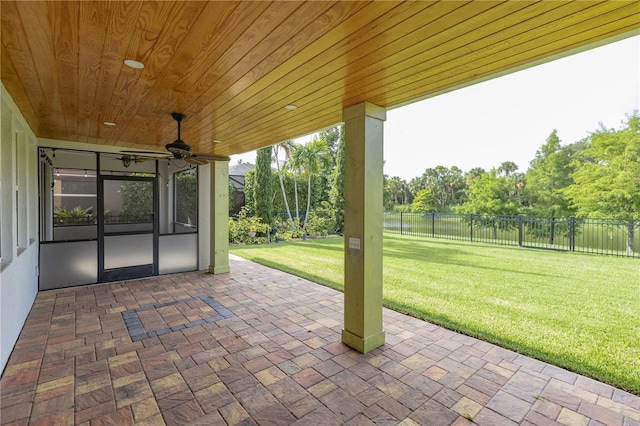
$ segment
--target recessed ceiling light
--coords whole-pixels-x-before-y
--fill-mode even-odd
[[[220,140],[215,139],[217,140],[213,140],[213,143],[220,144],[218,143],[222,143],[222,141]]]
[[[141,62],[129,59],[125,60],[124,59],[124,64],[128,66],[136,69],[140,69],[144,68],[144,64],[141,63]]]
[[[102,123],[106,126],[112,127],[117,125],[115,124],[117,123],[107,121],[106,121]]]
[[[297,109],[298,107],[296,105],[292,104],[289,104],[285,106],[285,109],[292,111]]]

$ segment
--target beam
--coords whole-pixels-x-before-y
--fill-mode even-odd
[[[229,262],[229,212],[228,191],[229,187],[228,166],[228,161],[212,161],[210,166],[210,260],[209,273],[214,274],[228,273],[230,271]]]
[[[373,104],[364,102],[343,109],[343,119],[345,126],[345,226],[344,319],[342,342],[364,354],[385,343],[385,334],[382,327],[382,239],[383,204],[383,123],[386,118],[386,109]]]

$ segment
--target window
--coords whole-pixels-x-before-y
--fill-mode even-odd
[[[175,210],[174,233],[197,232],[197,214],[198,210],[197,197],[198,192],[197,177],[197,168],[192,168],[174,173],[174,212]]]
[[[15,151],[16,156],[15,163],[16,182],[15,189],[15,206],[17,233],[17,237],[16,242],[18,255],[26,249],[27,244],[28,213],[26,208],[27,200],[27,153],[26,138],[24,132],[20,131],[16,131],[14,135],[17,149]]]
[[[39,153],[41,180],[40,178],[41,191],[40,195],[41,230],[40,237],[42,241],[65,241],[93,239],[97,238],[97,196],[96,153],[68,150],[57,148],[40,148]]]
[[[12,122],[13,120],[11,110],[2,99],[0,111],[0,177],[0,229],[0,270],[10,263],[13,257],[13,234],[12,225],[13,221],[14,185],[13,169],[14,147],[12,139]]]
[[[95,171],[91,170],[77,169],[64,169],[56,168],[53,178],[53,207],[54,227],[63,226],[68,226],[91,225],[95,224],[97,211],[96,180]]]

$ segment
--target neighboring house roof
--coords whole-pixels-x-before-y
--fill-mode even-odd
[[[255,169],[255,165],[250,163],[237,163],[229,166],[229,179],[233,187],[234,192],[237,190],[242,191],[244,188],[244,178],[245,172]]]

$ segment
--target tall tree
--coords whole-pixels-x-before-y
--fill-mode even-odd
[[[498,175],[502,175],[508,177],[512,175],[518,170],[518,167],[515,163],[510,161],[505,161],[507,162],[502,162],[498,169],[497,168]]]
[[[479,167],[476,167],[469,170],[469,171],[464,174],[464,178],[466,186],[470,186],[472,181],[477,178],[486,173],[486,172],[483,168]]]
[[[291,213],[284,184],[283,177],[284,172],[291,157],[291,152],[293,145],[293,141],[289,140],[281,143],[273,145],[273,162],[275,162],[280,185],[284,204],[290,225],[293,229],[294,225]],[[281,150],[284,154],[284,159],[280,160],[280,154]]]
[[[331,204],[335,212],[336,232],[342,233],[344,229],[344,172],[345,164],[344,147],[345,143],[344,134],[344,126],[340,126],[339,131],[339,136],[334,168],[331,177],[331,185],[329,195]]]
[[[397,176],[393,176],[395,177],[388,178],[385,183],[385,197],[386,202],[385,209],[390,210],[395,205],[399,205],[404,204],[405,199],[404,196],[405,183]]]
[[[329,167],[331,163],[330,153],[327,147],[326,142],[322,139],[314,139],[314,140],[302,146],[294,151],[291,163],[296,168],[303,171],[307,178],[307,204],[303,229],[305,230],[308,220],[311,203],[312,181],[312,176],[316,175],[320,169],[325,169]]]
[[[422,174],[421,176],[415,177],[410,180],[407,185],[408,192],[407,203],[411,203],[413,199],[418,192],[426,187],[425,181]]]
[[[461,212],[466,213],[496,215],[508,215],[517,214],[518,210],[518,206],[509,195],[510,189],[510,182],[503,176],[498,176],[497,169],[492,169],[491,171],[482,175],[473,181],[468,190],[468,201],[461,207]]]
[[[523,199],[523,195],[526,184],[525,174],[521,173],[518,173],[518,167],[516,163],[509,161],[502,162],[497,169],[497,173],[499,177],[504,177],[509,184],[509,195],[518,206],[523,206],[525,203]]]
[[[272,147],[266,147],[257,150],[256,157],[256,173],[254,187],[254,199],[255,207],[254,209],[256,216],[260,217],[263,222],[271,225],[273,217],[272,200],[273,195],[271,163],[271,157]]]
[[[411,211],[414,212],[429,213],[437,211],[438,202],[432,193],[429,189],[423,189],[418,192],[414,198],[411,204]]]
[[[342,131],[343,133],[342,126],[337,126],[321,131],[319,134],[319,139],[325,139],[326,143],[332,158],[332,162],[336,163],[337,156],[337,152],[339,148],[339,144],[342,137],[343,138]]]
[[[426,190],[430,192],[435,201],[435,205],[436,210],[441,212],[448,211],[452,206],[459,205],[464,195],[463,191],[466,186],[461,169],[455,166],[450,168],[440,165],[433,168],[427,168],[416,183],[420,183],[421,188],[416,188],[415,197],[422,190]]]
[[[505,176],[499,176],[496,169],[492,169],[490,172],[482,174],[481,176],[473,180],[467,192],[468,200],[459,209],[460,213],[494,215],[513,215],[518,213],[518,206],[514,200],[510,195],[511,183]],[[493,231],[493,238],[497,239],[497,227],[499,222],[491,221],[486,224],[486,227],[492,227]]]
[[[294,189],[295,208],[296,216],[299,220],[300,217],[299,208],[299,202],[297,181],[298,175],[301,171],[302,164],[294,159],[298,156],[297,151],[301,149],[303,146],[292,142],[289,147],[290,156],[290,160],[287,164],[287,169],[292,172],[293,177]]]
[[[554,130],[536,153],[526,173],[526,179],[531,209],[534,214],[546,216],[570,216],[573,212],[563,190],[573,182],[570,176],[572,171],[570,150],[562,147],[556,130]]]
[[[627,250],[632,253],[635,249],[634,244],[634,229],[640,226],[640,156],[640,114],[636,111],[627,121],[621,130],[606,129],[602,127],[588,137],[588,147],[577,156],[582,160],[576,163],[576,169],[572,176],[574,182],[566,188],[565,192],[578,216],[589,217],[609,217],[623,220],[627,235]]]

